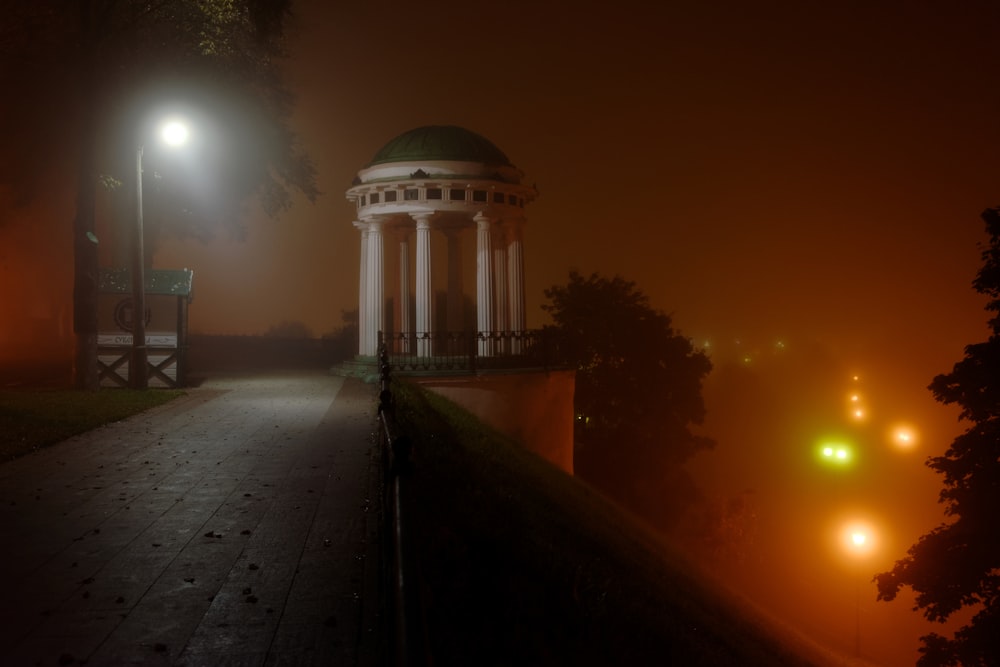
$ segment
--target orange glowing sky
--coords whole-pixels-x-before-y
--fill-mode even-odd
[[[259,332],[281,320],[302,320],[318,335],[339,325],[340,309],[355,307],[359,241],[351,207],[342,197],[355,172],[391,137],[421,124],[459,124],[491,138],[538,186],[542,196],[530,207],[526,249],[530,323],[539,325],[542,288],[564,281],[569,268],[622,274],[635,281],[692,337],[736,337],[768,345],[773,337],[816,338],[867,348],[905,339],[917,355],[944,348],[949,361],[982,326],[981,303],[968,287],[978,262],[979,212],[996,201],[997,94],[992,79],[997,61],[982,13],[897,5],[891,10],[841,3],[828,6],[776,3],[768,9],[731,6],[668,8],[634,2],[601,9],[558,3],[505,3],[502,8],[425,11],[408,5],[312,2],[301,5],[290,70],[299,98],[299,132],[317,162],[324,197],[314,206],[304,204],[278,224],[254,223],[247,244],[175,244],[160,248],[158,265],[194,267],[199,287],[191,327],[206,332]]]
[[[389,138],[429,123],[462,125],[491,139],[537,185],[541,196],[528,208],[525,253],[529,327],[543,324],[543,288],[564,282],[570,269],[622,275],[635,282],[686,336],[712,342],[717,368],[710,384],[708,430],[720,443],[698,472],[712,489],[777,488],[765,502],[833,510],[828,501],[796,502],[812,488],[790,461],[818,427],[793,425],[814,415],[847,414],[845,405],[800,403],[801,387],[824,386],[808,395],[840,400],[851,388],[837,384],[859,370],[876,398],[865,442],[897,421],[914,421],[922,436],[911,454],[879,450],[861,497],[875,496],[886,514],[911,517],[877,567],[889,566],[919,534],[938,522],[937,479],[921,466],[926,455],[940,453],[956,432],[955,413],[935,404],[924,387],[961,357],[963,345],[985,338],[984,301],[969,286],[979,265],[982,209],[1000,204],[1000,51],[995,44],[1000,8],[995,2],[662,2],[577,3],[520,1],[432,6],[415,2],[298,2],[288,71],[298,96],[297,129],[318,167],[322,197],[314,206],[302,201],[279,222],[251,219],[247,241],[166,242],[155,253],[156,268],[193,268],[196,298],[190,309],[191,330],[204,333],[260,333],[283,321],[302,322],[317,336],[341,326],[340,313],[357,307],[359,237],[344,193],[355,174]],[[0,256],[5,303],[11,303],[28,257],[68,267],[70,247],[3,226]],[[727,361],[747,356],[768,393],[749,406],[720,373]],[[899,636],[876,657],[887,664],[913,664],[916,632],[901,620]],[[35,212],[69,223],[73,201],[67,197]],[[71,285],[66,281],[37,300],[51,301],[69,300]],[[791,362],[773,360],[780,339]],[[899,601],[893,613],[915,616]],[[768,411],[767,421],[755,419],[755,408]]]

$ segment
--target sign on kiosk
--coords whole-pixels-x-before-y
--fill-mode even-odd
[[[146,272],[145,299],[145,325],[149,386],[177,387],[183,385],[187,330],[187,307],[191,300],[192,270],[154,270]],[[102,269],[98,307],[98,367],[102,386],[128,386],[133,338],[132,329],[135,314],[131,294],[130,270],[122,269]]]
[[[98,346],[126,346],[131,347],[133,338],[132,334],[98,334]],[[177,338],[176,334],[159,335],[147,334],[145,338],[147,347],[165,347],[176,348],[177,344]]]

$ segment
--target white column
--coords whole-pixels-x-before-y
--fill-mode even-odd
[[[385,309],[382,220],[373,220],[368,223],[368,251],[367,282],[368,323],[366,332],[368,355],[377,355],[377,342],[378,332],[383,330],[384,324],[384,313]]]
[[[461,331],[464,327],[462,283],[461,229],[455,228],[449,228],[444,231],[447,237],[448,259],[447,305],[447,324],[449,331],[453,333]]]
[[[488,337],[493,331],[493,276],[491,264],[492,257],[491,238],[491,219],[481,214],[477,214],[474,218],[477,225],[477,327],[480,334]],[[479,355],[484,356],[490,356],[492,352],[491,341],[487,338],[479,341]]]
[[[514,220],[509,223],[507,252],[508,268],[510,313],[509,318],[510,330],[514,333],[511,350],[513,354],[520,354],[522,350],[520,337],[525,330],[526,322],[524,292],[524,273],[522,228],[523,220]]]
[[[360,229],[361,235],[359,286],[358,330],[359,332],[358,355],[366,355],[368,307],[367,296],[367,269],[368,251],[367,247],[368,235],[367,224],[357,221],[353,224]]]
[[[416,223],[416,280],[415,289],[416,315],[415,330],[418,336],[417,345],[417,356],[429,356],[431,352],[430,340],[432,333],[432,287],[430,233],[430,221],[431,213],[411,214]]]
[[[399,278],[397,304],[398,316],[397,320],[398,324],[397,338],[402,353],[410,353],[409,339],[412,327],[410,319],[410,277],[409,254],[409,231],[404,228],[398,232],[399,243],[398,274]]]
[[[493,246],[494,324],[495,330],[502,336],[497,341],[496,353],[506,352],[505,335],[509,330],[508,313],[509,313],[507,272],[507,251],[504,225],[498,222],[493,229]]]

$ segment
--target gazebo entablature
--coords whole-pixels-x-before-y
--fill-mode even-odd
[[[503,166],[486,169],[475,163],[439,161],[433,162],[379,165],[360,171],[353,186],[347,191],[347,199],[355,204],[360,219],[373,215],[409,214],[423,211],[464,212],[473,215],[487,207],[496,215],[507,218],[524,216],[514,214],[537,196],[535,188],[521,184],[522,173],[514,167]]]

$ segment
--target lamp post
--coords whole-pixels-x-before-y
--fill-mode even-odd
[[[855,655],[860,658],[861,654],[861,564],[874,548],[873,539],[873,532],[870,526],[861,524],[856,524],[847,528],[845,535],[847,548],[856,560],[857,571],[854,573],[855,583]]]
[[[861,653],[860,644],[861,626],[860,613],[860,602],[861,592],[860,577],[856,575],[855,588],[856,615],[855,622],[855,653],[856,657],[860,657]],[[852,533],[851,538],[852,543],[855,549],[860,550],[864,549],[867,539],[867,534],[861,530],[857,530]]]
[[[143,146],[139,145],[136,150],[136,210],[135,227],[133,231],[132,284],[132,351],[129,376],[131,387],[135,389],[146,389],[148,382],[145,331],[144,249],[142,185],[142,164]]]
[[[144,234],[143,227],[142,169],[143,147],[140,143],[136,150],[136,216],[133,234],[132,295],[133,306],[132,329],[132,345],[129,378],[131,387],[135,389],[145,389],[148,385],[148,359],[146,343],[145,322]],[[185,143],[188,137],[187,125],[178,120],[169,120],[161,126],[161,138],[168,146],[179,146]]]

